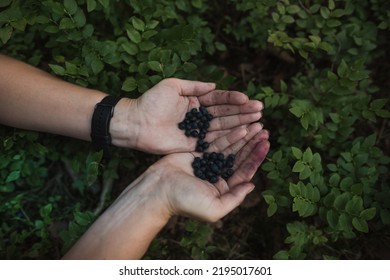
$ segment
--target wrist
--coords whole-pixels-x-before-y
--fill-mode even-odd
[[[110,127],[110,132],[112,141],[112,145],[119,147],[130,148],[137,149],[137,145],[139,132],[141,127],[137,113],[137,100],[128,98],[122,98],[115,107],[114,114],[111,120]]]

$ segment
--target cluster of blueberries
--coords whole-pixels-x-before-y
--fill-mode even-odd
[[[195,176],[203,180],[206,180],[213,184],[217,182],[219,176],[226,180],[232,176],[234,172],[232,168],[234,163],[235,156],[231,154],[226,157],[221,153],[212,152],[212,153],[203,152],[208,148],[210,144],[204,140],[210,125],[209,123],[213,118],[213,117],[204,106],[200,106],[199,109],[194,108],[187,112],[183,121],[178,124],[179,129],[184,130],[187,137],[191,137],[198,138],[196,149],[197,152],[203,153],[203,157],[196,157],[192,164]]]
[[[191,111],[186,113],[185,119],[179,123],[179,129],[184,130],[187,137],[193,137],[198,138],[196,149],[197,152],[202,152],[208,148],[210,144],[204,140],[206,136],[208,129],[210,125],[209,122],[214,118],[207,110],[204,106],[200,106],[198,111],[196,108],[191,109]]]
[[[231,154],[226,157],[221,153],[216,153],[214,152],[210,153],[204,152],[202,158],[198,157],[195,158],[192,164],[194,171],[194,175],[202,180],[206,180],[213,184],[217,182],[219,176],[226,180],[232,176],[234,172],[232,168],[234,164],[235,155]]]

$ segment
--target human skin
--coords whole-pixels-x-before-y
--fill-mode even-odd
[[[241,149],[239,144],[235,149],[239,149],[235,162],[235,173],[227,181],[220,179],[215,185],[195,177],[190,164],[197,154],[191,153],[177,153],[165,156],[157,162],[125,189],[112,205],[103,213],[64,257],[64,259],[141,259],[151,242],[173,215],[180,215],[208,222],[216,222],[238,206],[255,187],[250,181],[269,151],[268,132],[265,130],[261,130],[246,143]]]
[[[122,98],[116,106],[115,111],[110,123],[110,132],[112,139],[112,144],[116,146],[140,150],[155,154],[167,154],[175,152],[191,152],[195,150],[196,139],[187,137],[177,128],[177,124],[184,119],[185,112],[204,104],[215,117],[210,124],[209,132],[205,140],[210,143],[210,151],[219,150],[231,144],[244,137],[248,132],[248,124],[259,120],[263,106],[261,102],[254,100],[249,100],[242,92],[215,90],[215,84],[170,78],[162,81],[146,92],[139,99]],[[78,86],[61,80],[34,67],[6,56],[0,54],[0,123],[19,128],[57,134],[90,141],[91,122],[94,106],[108,94],[98,91]]]

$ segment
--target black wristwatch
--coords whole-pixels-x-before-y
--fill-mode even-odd
[[[114,108],[121,98],[122,97],[118,97],[109,95],[105,97],[98,103],[95,106],[91,124],[91,135],[92,143],[96,151],[103,150],[103,158],[107,159],[111,158],[111,153],[110,148],[112,141],[111,136],[109,132],[110,122],[113,116],[114,112]]]

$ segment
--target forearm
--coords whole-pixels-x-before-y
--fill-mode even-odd
[[[144,175],[139,179],[130,185],[120,196],[97,220],[71,249],[64,257],[64,259],[140,259],[145,253],[153,239],[169,220],[170,214],[164,210],[165,208],[158,190],[162,188],[160,176],[151,175],[147,171],[148,175]]]
[[[52,76],[36,68],[24,63],[2,55],[0,55],[0,123],[19,128],[57,134],[90,141],[91,122],[94,106],[104,98],[107,94],[96,90],[92,90],[63,81]],[[127,110],[133,101],[129,99],[123,99],[117,105],[110,129],[114,130],[113,143],[119,146],[124,146],[130,141],[123,130],[124,124],[118,122],[126,119]]]

